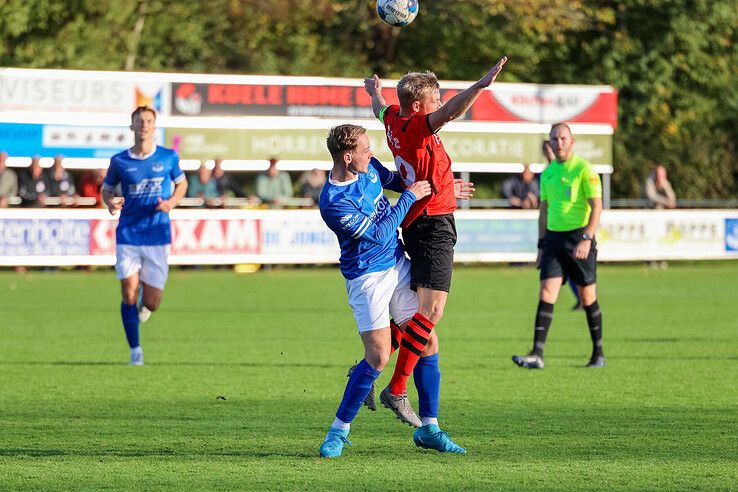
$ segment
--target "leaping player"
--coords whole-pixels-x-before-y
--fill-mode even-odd
[[[410,287],[410,266],[396,230],[413,203],[431,193],[430,183],[424,180],[412,183],[406,188],[398,174],[392,173],[372,157],[369,140],[363,127],[354,125],[341,125],[330,129],[327,144],[334,164],[320,197],[320,211],[325,222],[337,236],[341,247],[340,268],[345,279],[348,297],[365,350],[365,357],[352,370],[335,418],[320,448],[320,456],[328,458],[339,457],[348,441],[350,425],[373,388],[374,383],[402,337],[401,328],[418,311],[418,296]],[[464,449],[457,445],[437,426],[440,374],[433,364],[419,364],[415,369],[415,380],[421,406],[421,415],[428,415],[428,422],[420,422],[406,398],[403,402],[415,418],[407,423],[419,428],[413,439],[417,446],[448,452],[465,453]],[[473,190],[470,184],[459,181],[455,185],[456,196],[467,199]],[[383,192],[383,188],[402,192],[395,207],[391,207]],[[390,316],[400,322],[400,326],[390,321]]]

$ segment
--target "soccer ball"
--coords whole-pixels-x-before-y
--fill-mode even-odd
[[[377,11],[381,20],[394,27],[400,27],[408,25],[414,20],[417,15],[419,7],[419,0],[377,0]]]

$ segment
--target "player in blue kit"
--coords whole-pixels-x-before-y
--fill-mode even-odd
[[[418,311],[418,296],[410,287],[410,265],[396,231],[412,204],[431,193],[429,181],[414,182],[406,189],[399,174],[390,172],[372,157],[369,141],[364,128],[356,125],[342,125],[330,129],[327,142],[334,164],[320,197],[320,212],[327,225],[337,236],[341,249],[340,268],[345,280],[349,300],[365,350],[365,357],[351,372],[336,416],[320,449],[321,457],[332,458],[341,456],[353,420],[372,389],[374,382],[386,364],[401,335],[401,329],[390,320],[390,316],[402,326]],[[416,445],[446,452],[465,452],[437,426],[440,374],[430,355],[428,364],[418,364],[415,379],[418,389],[422,416],[428,415],[427,425],[411,412],[419,428],[414,437]],[[391,207],[382,188],[402,192],[395,206]],[[473,189],[457,182],[457,196]],[[408,402],[404,401],[405,405],[412,411]]]
[[[130,365],[143,365],[143,351],[139,342],[139,323],[146,320],[151,313],[159,307],[168,274],[168,258],[171,236],[169,213],[186,193],[187,181],[179,166],[179,158],[174,150],[157,146],[154,139],[155,133],[156,112],[152,107],[141,106],[131,114],[131,129],[134,133],[134,146],[112,157],[102,188],[102,198],[111,214],[120,213],[116,234],[116,272],[122,288],[121,315],[126,336],[131,352]],[[122,199],[115,197],[115,189],[119,184],[122,192]]]

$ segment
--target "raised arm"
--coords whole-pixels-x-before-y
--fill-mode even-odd
[[[491,68],[487,74],[476,82],[471,86],[453,97],[439,109],[429,115],[429,123],[433,132],[438,131],[443,125],[460,117],[469,109],[479,96],[483,90],[493,83],[507,61],[507,57],[503,57]]]
[[[381,109],[387,106],[386,101],[382,94],[382,85],[378,76],[374,73],[373,77],[363,79],[366,92],[369,94],[372,100],[372,110],[376,118],[379,118]]]

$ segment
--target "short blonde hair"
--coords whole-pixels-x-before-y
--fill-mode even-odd
[[[436,75],[429,70],[424,72],[410,72],[403,76],[398,83],[396,90],[401,107],[407,107],[415,101],[420,101],[435,90],[439,90],[440,86]]]
[[[358,140],[360,136],[366,134],[366,129],[361,126],[349,124],[345,124],[331,128],[326,141],[328,149],[333,158],[347,151],[354,151],[358,146]]]

